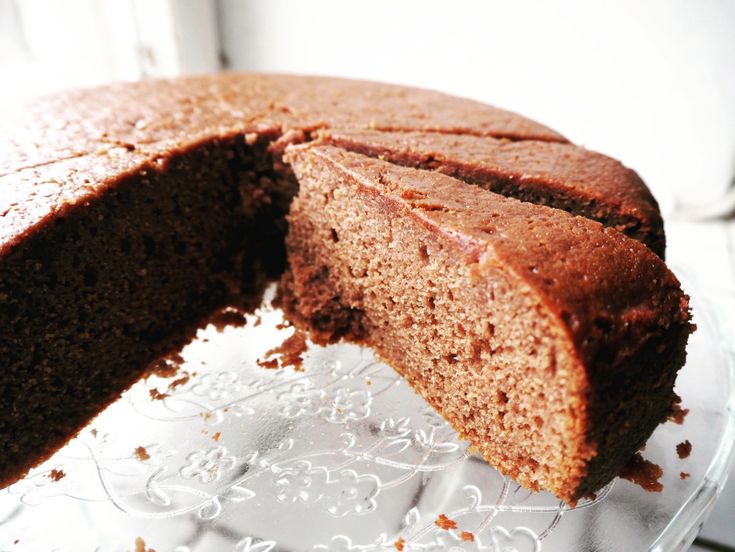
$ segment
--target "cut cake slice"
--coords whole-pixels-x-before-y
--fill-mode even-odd
[[[343,338],[368,344],[395,369],[499,470],[530,489],[548,489],[571,504],[612,479],[673,408],[673,382],[683,361],[690,328],[687,297],[661,259],[640,243],[598,223],[554,209],[507,198],[438,173],[402,167],[328,145],[294,146],[286,155],[300,183],[300,191],[291,206],[287,242],[290,270],[282,280],[282,305],[289,315],[321,344]]]

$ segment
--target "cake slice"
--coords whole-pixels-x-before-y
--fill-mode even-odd
[[[516,141],[487,137],[420,132],[378,132],[369,130],[325,129],[319,133],[327,141],[342,148],[375,157],[379,156],[393,163],[438,171],[503,195],[557,208],[598,221],[648,245],[660,257],[664,258],[665,240],[663,224],[657,203],[645,184],[635,172],[610,157],[567,143],[532,140]]]
[[[672,410],[674,379],[683,362],[690,327],[687,298],[662,260],[642,244],[596,222],[555,209],[505,197],[441,174],[403,167],[327,145],[295,146],[285,155],[300,183],[300,191],[291,206],[287,242],[290,270],[282,280],[282,304],[286,312],[321,344],[344,338],[369,345],[397,371],[500,471],[530,489],[547,489],[571,504],[610,481]]]

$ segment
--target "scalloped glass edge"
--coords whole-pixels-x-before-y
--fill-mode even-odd
[[[707,325],[718,336],[724,359],[726,373],[728,378],[727,385],[730,390],[727,402],[725,423],[716,452],[708,466],[701,484],[675,514],[653,544],[649,547],[648,552],[677,552],[687,550],[698,534],[717,501],[735,464],[735,328],[730,316],[722,310],[716,307],[712,301],[701,292],[701,288],[697,286],[699,280],[687,270],[676,263],[670,263],[674,272],[681,281],[685,291],[695,296],[696,305],[701,305],[696,309],[695,317],[698,324]]]

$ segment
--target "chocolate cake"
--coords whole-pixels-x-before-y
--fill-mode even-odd
[[[481,104],[428,91],[374,83],[310,77],[225,74],[107,86],[46,97],[2,114],[0,180],[0,353],[3,375],[0,385],[0,486],[9,484],[57,449],[164,354],[184,342],[205,316],[229,303],[246,308],[258,303],[265,283],[281,278],[283,305],[295,322],[322,343],[343,338],[370,344],[497,467],[530,488],[547,488],[571,503],[611,479],[672,409],[674,377],[682,362],[689,328],[687,298],[663,263],[663,232],[655,203],[638,177],[617,163],[577,147],[552,130],[517,115]]]

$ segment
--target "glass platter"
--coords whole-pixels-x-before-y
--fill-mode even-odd
[[[572,511],[547,493],[532,494],[506,479],[473,454],[450,427],[423,402],[391,368],[375,361],[370,351],[350,345],[309,348],[302,373],[291,368],[269,370],[256,363],[294,331],[278,327],[281,313],[266,306],[243,327],[207,328],[182,353],[184,360],[177,374],[166,379],[155,375],[137,383],[57,454],[26,477],[0,493],[0,551],[228,551],[239,552],[304,551],[365,552],[397,550],[479,550],[496,552],[665,551],[686,550],[715,500],[732,460],[735,431],[735,410],[732,341],[691,281],[683,282],[691,295],[698,330],[690,341],[688,362],[678,378],[677,390],[690,412],[683,425],[668,423],[660,426],[648,443],[643,456],[664,468],[663,493],[648,493],[626,481],[618,479]],[[683,460],[676,455],[676,444],[688,439],[694,446],[690,457]],[[434,523],[441,514],[456,522],[457,529],[444,530]],[[154,401],[152,389],[168,395]]]

